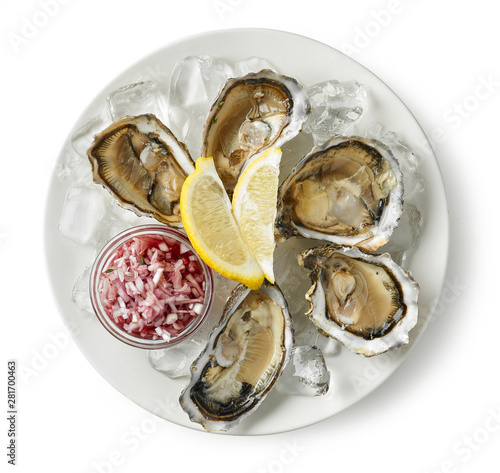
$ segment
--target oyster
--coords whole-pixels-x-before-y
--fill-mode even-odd
[[[133,117],[124,117],[116,121],[103,131],[95,136],[94,142],[88,151],[88,156],[92,165],[94,182],[104,186],[118,201],[123,206],[141,216],[146,215],[173,226],[181,226],[181,221],[179,204],[181,187],[187,175],[194,171],[194,163],[185,145],[177,140],[170,130],[153,115],[147,114]]]
[[[293,236],[327,240],[342,245],[357,246],[372,251],[386,243],[397,224],[402,212],[403,181],[399,166],[391,151],[380,142],[372,139],[336,137],[319,147],[315,147],[308,155],[301,159],[280,187],[278,194],[276,223],[275,227],[277,240],[282,241]]]
[[[252,291],[242,284],[236,287],[226,303],[221,320],[211,333],[207,346],[191,367],[191,380],[180,396],[181,406],[193,422],[200,423],[207,431],[225,431],[233,427],[255,410],[263,400],[290,359],[293,340],[293,328],[286,302],[279,288],[266,282],[260,289]]]
[[[387,253],[380,255],[369,254],[354,247],[341,247],[329,244],[300,252],[298,258],[299,264],[311,271],[310,276],[313,284],[305,296],[310,305],[306,314],[322,334],[327,335],[339,341],[352,351],[370,357],[396,348],[409,342],[408,333],[417,323],[419,287],[409,272],[399,267]]]
[[[226,83],[211,109],[203,132],[202,156],[213,157],[218,173],[227,191],[232,193],[239,174],[248,159],[269,146],[279,147],[299,133],[310,109],[306,92],[295,79],[280,75],[268,69],[255,73],[251,73],[242,77],[231,79]]]

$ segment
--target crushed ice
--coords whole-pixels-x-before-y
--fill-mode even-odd
[[[340,82],[335,80],[331,80],[313,85],[306,89],[310,98],[311,108],[311,112],[304,126],[304,132],[312,134],[315,145],[319,145],[325,142],[334,136],[346,136],[350,135],[355,124],[361,117],[365,106],[366,91],[364,86],[355,81]]]
[[[202,131],[211,106],[228,79],[264,69],[279,70],[265,59],[254,57],[231,63],[220,58],[204,55],[186,57],[180,60],[169,74],[149,74],[148,78],[138,77],[136,83],[126,84],[108,95],[99,112],[75,132],[65,155],[57,164],[56,174],[61,180],[72,183],[67,192],[59,226],[61,233],[68,238],[98,250],[113,236],[129,227],[151,221],[122,208],[105,190],[93,183],[90,164],[86,154],[96,134],[124,115],[152,113],[158,116],[189,149],[194,160],[200,155]],[[307,273],[298,266],[296,255],[305,248],[315,246],[322,242],[292,239],[276,246],[275,255],[275,271],[278,283],[285,294],[295,325],[296,348],[289,372],[280,384],[282,392],[304,395],[316,395],[322,391],[328,371],[321,364],[321,359],[338,354],[341,348],[339,343],[320,334],[304,315],[307,305],[304,295],[310,285]],[[358,133],[356,126],[367,107],[367,91],[363,84],[353,81],[341,82],[333,80],[310,85],[307,89],[310,98],[312,111],[301,133],[282,148],[287,159],[282,160],[281,181],[288,174],[298,160],[310,151],[313,145],[319,145],[335,135],[354,135]],[[381,123],[373,123],[365,130],[365,136],[381,140],[390,147],[400,164],[404,177],[405,194],[403,215],[389,243],[379,250],[390,252],[399,264],[406,266],[413,251],[418,245],[423,219],[420,207],[423,181],[418,169],[418,159],[396,134],[385,130]],[[148,355],[151,365],[171,378],[188,374],[189,366],[206,342],[210,329],[217,323],[226,299],[236,284],[215,273],[215,299],[211,315],[193,340],[169,349],[152,351]],[[92,311],[88,291],[89,265],[76,282],[72,295],[73,302],[86,311]],[[318,365],[316,384],[312,382],[314,375],[302,379],[300,374],[311,367],[311,363]]]
[[[327,367],[321,350],[314,346],[299,346],[295,345],[292,349],[292,355],[290,361],[283,371],[277,383],[277,388],[280,393],[285,394],[307,396],[319,396],[328,393],[330,382],[330,373]]]

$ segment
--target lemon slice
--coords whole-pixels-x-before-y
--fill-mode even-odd
[[[265,276],[270,282],[274,284],[273,255],[275,245],[274,234],[274,225],[276,214],[277,195],[279,175],[279,169],[282,153],[280,148],[272,147],[267,149],[251,161],[243,171],[239,178],[234,191],[232,203],[233,214],[243,237],[263,271]]]
[[[196,160],[196,170],[188,176],[184,183],[181,191],[180,204],[181,216],[185,230],[194,248],[206,264],[227,278],[241,282],[252,289],[258,289],[263,282],[264,276],[251,251],[243,239],[237,224],[232,214],[230,200],[218,175],[212,158],[205,158],[201,157]]]

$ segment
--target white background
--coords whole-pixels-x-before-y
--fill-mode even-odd
[[[499,19],[491,1],[464,2],[419,0],[297,1],[243,0],[139,1],[3,1],[0,8],[1,87],[0,284],[2,329],[2,404],[6,406],[7,360],[13,358],[28,371],[18,382],[18,465],[8,471],[95,472],[167,471],[178,467],[186,471],[296,472],[321,468],[342,471],[400,472],[413,473],[500,471],[500,410],[498,273],[498,202],[499,148],[497,144],[500,102]],[[311,37],[347,53],[385,81],[406,103],[432,141],[446,187],[450,225],[450,247],[446,291],[441,295],[436,316],[404,365],[376,391],[351,408],[316,425],[293,432],[263,437],[219,436],[196,432],[153,417],[114,389],[92,367],[69,338],[55,304],[47,276],[43,240],[45,205],[51,174],[62,144],[81,113],[102,88],[131,64],[172,41],[204,31],[241,27],[262,27],[281,29]],[[0,432],[2,472],[6,464],[7,424],[4,419]],[[43,3],[53,5],[50,16],[44,13]],[[26,25],[37,20],[39,27],[29,29]]]

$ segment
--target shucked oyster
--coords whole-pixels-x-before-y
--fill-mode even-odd
[[[180,396],[181,406],[193,422],[199,422],[207,431],[225,431],[233,427],[250,414],[258,407],[274,384],[289,360],[293,341],[292,321],[287,308],[286,302],[279,288],[266,282],[260,289],[252,291],[242,284],[235,288],[225,306],[219,325],[211,332],[207,346],[191,367],[191,380]]]
[[[386,243],[397,224],[402,211],[403,182],[399,166],[391,151],[382,143],[372,139],[337,137],[314,149],[300,161],[280,187],[278,194],[278,205],[276,225],[277,240],[282,240],[294,236],[325,240],[344,245],[355,245],[371,251]]]
[[[218,173],[227,191],[231,193],[234,188],[239,174],[247,160],[269,146],[279,147],[299,133],[310,109],[306,92],[295,79],[280,75],[268,69],[255,73],[251,73],[245,76],[229,80],[223,88],[211,109],[203,133],[203,140],[202,156],[213,157]]]
[[[93,170],[93,177],[95,182],[104,186],[114,195],[122,206],[140,215],[154,216],[157,220],[173,226],[181,226],[181,221],[179,204],[181,187],[187,175],[194,171],[194,163],[185,145],[177,140],[170,130],[153,115],[147,114],[134,117],[122,117],[96,136],[88,154]]]
[[[369,254],[356,248],[340,247],[330,244],[303,251],[298,258],[299,264],[311,271],[310,275],[313,285],[305,296],[311,306],[306,314],[322,333],[338,340],[352,351],[368,356],[376,355],[408,343],[408,332],[416,325],[418,312],[417,306],[419,287],[409,272],[399,267],[387,254],[379,255]]]

